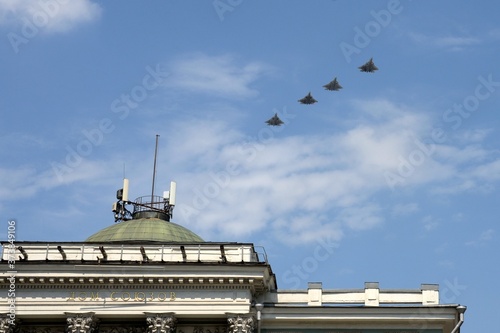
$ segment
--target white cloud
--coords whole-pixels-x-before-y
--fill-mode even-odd
[[[179,193],[175,216],[176,221],[200,231],[208,239],[226,239],[241,238],[266,229],[269,237],[287,243],[310,242],[324,234],[339,241],[348,230],[367,230],[383,223],[385,214],[381,205],[372,198],[390,189],[384,177],[386,171],[397,172],[402,158],[407,159],[419,147],[416,141],[428,135],[432,128],[431,118],[421,111],[380,99],[353,103],[354,107],[365,116],[358,123],[345,131],[327,135],[287,136],[287,127],[273,128],[263,126],[266,136],[252,135],[252,140],[228,121],[192,120],[171,124],[170,155],[176,157],[168,164],[174,164]],[[433,151],[425,156],[425,162],[414,167],[414,172],[405,178],[404,187],[427,185],[463,191],[473,191],[486,182],[471,172],[463,173],[463,166],[478,168],[489,152],[480,147],[477,135],[472,137],[475,144],[463,147],[441,144],[427,147]],[[418,202],[394,207],[389,213],[396,215],[409,214],[419,209]],[[432,230],[438,221],[428,220],[423,222],[426,230]],[[454,189],[453,184],[462,184],[459,189]],[[439,194],[454,195],[453,191]]]
[[[489,181],[495,181],[500,180],[500,159],[498,159],[479,165],[478,165],[473,169],[471,173],[476,177],[479,179]]]
[[[177,88],[189,91],[191,93],[200,93],[239,99],[244,98],[254,97],[258,95],[258,91],[250,87],[251,84],[270,71],[270,66],[257,62],[252,62],[244,64],[237,63],[237,59],[230,55],[214,56],[210,56],[203,54],[195,54],[191,55],[186,55],[172,62],[169,71],[171,74],[167,81],[166,85],[171,88]]]
[[[489,229],[481,233],[480,240],[484,241],[488,241],[492,239],[495,233],[496,232],[492,229]]]
[[[15,168],[0,168],[0,182],[2,186],[0,189],[0,200],[13,200],[33,197],[35,195],[40,192],[49,190],[58,187],[85,181],[93,180],[101,177],[106,169],[103,163],[84,160],[77,167],[73,169],[61,163],[61,170],[69,171],[58,174],[54,169],[48,169],[41,171],[29,166],[22,166]]]
[[[466,245],[471,246],[479,246],[484,244],[490,241],[494,238],[495,234],[495,230],[491,229],[489,229],[482,232],[477,239],[466,242]]]
[[[339,217],[342,222],[351,228],[357,230],[365,230],[370,229],[382,223],[383,219],[381,215],[381,208],[377,205],[368,203],[361,206],[356,206],[347,208],[342,211]]]
[[[424,226],[425,231],[431,231],[435,229],[441,224],[440,220],[436,218],[429,215],[427,216],[425,216],[422,220],[422,222]]]
[[[495,41],[499,39],[500,39],[500,28],[495,28],[493,29],[488,32],[488,36],[492,38]]]
[[[455,262],[451,260],[442,260],[438,262],[438,265],[443,268],[448,269],[454,269],[455,267]]]
[[[415,33],[413,32],[408,34],[410,38],[417,44],[427,46],[425,47],[432,46],[447,49],[451,51],[460,51],[469,46],[476,45],[481,43],[481,39],[475,37],[465,36],[429,36],[419,33]]]
[[[258,133],[249,136],[235,127],[232,121],[195,119],[169,120],[166,144],[159,156],[158,165],[167,165],[168,173],[178,184],[177,205],[174,212],[174,221],[196,231],[207,240],[241,239],[265,230],[269,238],[289,244],[311,242],[323,236],[338,242],[348,230],[369,230],[383,223],[387,213],[399,216],[420,210],[418,202],[395,206],[387,212],[376,198],[391,191],[383,174],[388,171],[397,173],[402,159],[410,160],[411,153],[417,149],[416,138],[425,137],[432,127],[430,120],[423,112],[394,104],[386,100],[355,102],[354,107],[365,116],[360,121],[346,130],[324,135],[287,135],[287,125],[277,128],[264,126]],[[473,191],[491,182],[487,174],[500,168],[500,162],[485,162],[487,154],[474,136],[474,145],[459,146],[439,144],[435,146],[424,162],[414,167],[414,172],[404,178],[405,182],[393,190],[432,185],[440,195],[453,195],[462,191]],[[15,197],[22,198],[63,185],[51,170],[41,174],[27,167],[0,171],[0,180],[5,186],[0,198],[5,198],[13,193]],[[86,184],[86,189],[109,178],[109,166],[116,163],[117,157],[110,154],[106,160],[87,161],[66,177],[68,184]],[[147,194],[151,171],[151,163],[140,163],[128,173],[140,175],[131,180],[133,192],[140,195]],[[141,150],[129,153],[137,161],[151,161],[150,151]],[[423,221],[426,229],[430,230],[436,226],[435,220]]]
[[[469,163],[473,161],[482,161],[491,156],[491,152],[486,150],[482,148],[480,144],[475,144],[471,145],[467,145],[464,147],[459,147],[447,145],[436,145],[436,155],[438,155],[440,159],[445,161],[452,162],[455,166],[463,163]]]
[[[236,237],[267,228],[273,231],[277,237],[291,242],[301,240],[306,243],[325,233],[336,239],[341,238],[345,228],[360,230],[372,228],[383,221],[380,206],[367,200],[375,191],[388,189],[383,178],[383,170],[397,162],[397,156],[406,152],[408,143],[402,137],[408,136],[416,125],[427,123],[423,117],[413,115],[406,111],[397,113],[397,107],[388,102],[373,101],[364,105],[376,118],[377,124],[364,123],[340,135],[312,136],[288,136],[268,134],[265,140],[244,141],[242,134],[230,129],[230,124],[219,122],[192,122],[171,126],[186,134],[178,136],[183,144],[175,144],[176,157],[182,160],[207,160],[206,164],[199,164],[196,176],[191,173],[181,177],[191,191],[182,195],[187,199],[176,214],[178,219],[185,219],[187,223],[194,223],[205,232],[227,237]],[[392,108],[390,112],[378,112],[378,108],[386,110]],[[203,133],[204,137],[196,136],[188,133]]]
[[[482,142],[487,136],[493,132],[493,130],[491,129],[472,129],[464,131],[462,136],[465,142]]]
[[[419,205],[416,203],[411,203],[407,204],[397,204],[393,206],[392,211],[392,215],[399,217],[400,216],[406,216],[416,212],[419,210]]]
[[[446,47],[458,48],[475,44],[479,44],[480,40],[476,38],[470,37],[462,37],[448,36],[446,37],[439,37],[434,39],[434,43],[439,46]]]
[[[16,25],[20,26],[31,25],[45,33],[55,33],[66,32],[83,23],[92,21],[100,17],[102,10],[100,6],[90,0],[0,0],[0,23],[7,25]]]

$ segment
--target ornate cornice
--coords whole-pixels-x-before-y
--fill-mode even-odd
[[[118,288],[135,289],[139,288],[162,289],[166,288],[173,289],[191,289],[202,290],[225,289],[232,290],[236,289],[245,290],[249,290],[259,292],[264,290],[265,284],[263,278],[221,277],[135,277],[114,276],[116,277],[89,276],[81,277],[83,276],[67,277],[47,276],[31,277],[19,275],[16,278],[17,287],[29,289],[71,289],[78,288],[107,289]],[[0,277],[0,285],[9,283],[8,277]]]

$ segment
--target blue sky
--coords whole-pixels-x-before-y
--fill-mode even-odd
[[[442,302],[468,305],[463,331],[494,331],[499,314],[497,284],[500,276],[498,231],[500,170],[499,135],[500,71],[498,65],[500,26],[497,18],[500,6],[496,1],[309,1],[248,1],[244,0],[131,2],[79,0],[0,0],[0,215],[6,226],[0,233],[6,239],[8,219],[17,219],[17,240],[79,241],[114,223],[111,206],[124,175],[130,179],[130,197],[150,195],[155,136],[160,134],[156,186],[158,195],[175,179],[178,193],[173,221],[189,228],[208,241],[240,241],[264,245],[281,289],[306,288],[309,281],[322,281],[324,289],[363,288],[363,282],[378,281],[382,288],[417,289],[421,283],[439,283]],[[364,74],[356,68],[372,57],[380,71]],[[336,76],[343,89],[332,93],[321,87]],[[280,127],[269,127],[264,123],[276,112],[286,123]],[[296,101],[311,92],[319,103],[303,106]]]

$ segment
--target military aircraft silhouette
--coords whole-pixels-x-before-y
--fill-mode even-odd
[[[370,72],[372,73],[379,69],[378,68],[375,64],[374,65],[373,58],[370,58],[370,60],[361,66],[357,67],[363,72]]]
[[[343,88],[338,82],[336,76],[333,80],[327,84],[323,85],[323,87],[327,90],[333,91],[337,91]]]
[[[266,121],[267,124],[271,126],[279,126],[285,123],[278,117],[277,113],[275,113],[275,115],[273,117]]]
[[[305,96],[305,97],[297,101],[303,104],[313,104],[317,102],[312,96],[310,92]]]

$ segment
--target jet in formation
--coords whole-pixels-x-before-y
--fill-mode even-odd
[[[297,101],[303,104],[313,104],[317,102],[312,96],[310,92],[305,96],[305,97]]]
[[[277,113],[275,113],[275,115],[273,117],[266,121],[267,124],[271,126],[279,126],[285,123],[278,117]]]
[[[380,69],[374,64],[372,57],[370,60],[361,66],[358,67],[361,72],[367,72],[372,73]],[[333,80],[323,86],[326,90],[333,91],[337,91],[344,88],[339,84],[336,76]],[[271,126],[279,126],[285,123],[280,119],[276,113],[273,117],[266,121],[267,124]],[[311,91],[306,96],[298,100],[301,104],[313,104],[319,102],[311,96]]]
[[[373,58],[370,58],[370,60],[361,66],[357,67],[363,72],[368,72],[372,73],[379,69],[378,68],[375,64],[374,65]]]
[[[323,87],[327,90],[333,91],[337,91],[343,88],[338,82],[336,76],[333,80],[327,84],[323,85]]]

